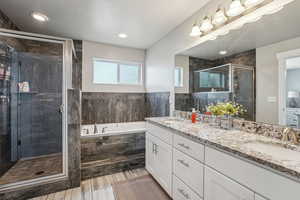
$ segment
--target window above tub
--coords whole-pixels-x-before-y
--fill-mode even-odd
[[[142,64],[140,63],[133,63],[118,61],[110,61],[102,59],[94,58],[93,61],[93,83],[96,84],[100,84],[133,85],[142,85]]]

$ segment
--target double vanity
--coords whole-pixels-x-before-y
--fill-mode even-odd
[[[147,118],[146,147],[146,168],[168,194],[175,200],[298,200],[300,197],[299,193],[300,189],[300,146],[274,138],[256,134],[253,134],[239,130],[224,130],[210,126],[209,124],[201,123],[193,124],[189,121],[175,118],[164,117],[162,118]]]

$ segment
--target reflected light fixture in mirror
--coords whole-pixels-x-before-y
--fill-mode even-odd
[[[192,28],[192,30],[190,34],[190,36],[195,37],[203,35],[202,34],[202,33],[198,25],[195,23]]]
[[[34,19],[40,22],[44,22],[49,21],[49,18],[45,15],[39,12],[32,12],[31,15]]]
[[[234,17],[239,15],[243,13],[246,9],[242,4],[240,0],[233,0],[230,5],[229,8],[228,12],[227,10],[227,15],[230,17]]]
[[[224,11],[222,9],[218,9],[216,12],[216,14],[214,16],[212,23],[217,26],[224,24],[228,19],[225,15]]]
[[[225,50],[223,50],[218,53],[221,55],[226,55],[227,53],[227,51]]]
[[[251,8],[263,2],[265,0],[246,0],[244,3],[244,4],[246,7],[247,8]]]
[[[123,38],[123,39],[128,37],[127,34],[123,33],[119,33],[118,36],[119,38]]]
[[[213,25],[209,17],[205,17],[201,25],[200,30],[204,32],[207,32],[213,29]]]

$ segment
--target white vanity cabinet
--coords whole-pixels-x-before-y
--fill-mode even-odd
[[[171,197],[172,191],[172,146],[163,141],[160,137],[155,137],[160,135],[156,132],[156,134],[152,134],[151,130],[148,130],[146,134],[146,168],[162,187]]]
[[[204,180],[205,188],[205,193],[204,199],[207,200],[254,200],[254,192],[251,191],[242,186],[223,175],[208,167],[205,167],[205,182]]]
[[[146,168],[158,182],[174,200],[268,200],[299,200],[300,183],[286,177],[253,162],[209,145],[201,144],[168,129],[148,123],[147,127],[148,129],[146,136]]]

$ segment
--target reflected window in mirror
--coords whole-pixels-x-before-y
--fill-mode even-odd
[[[173,86],[178,87],[183,87],[183,67],[175,67],[174,74],[174,81],[175,85]]]

